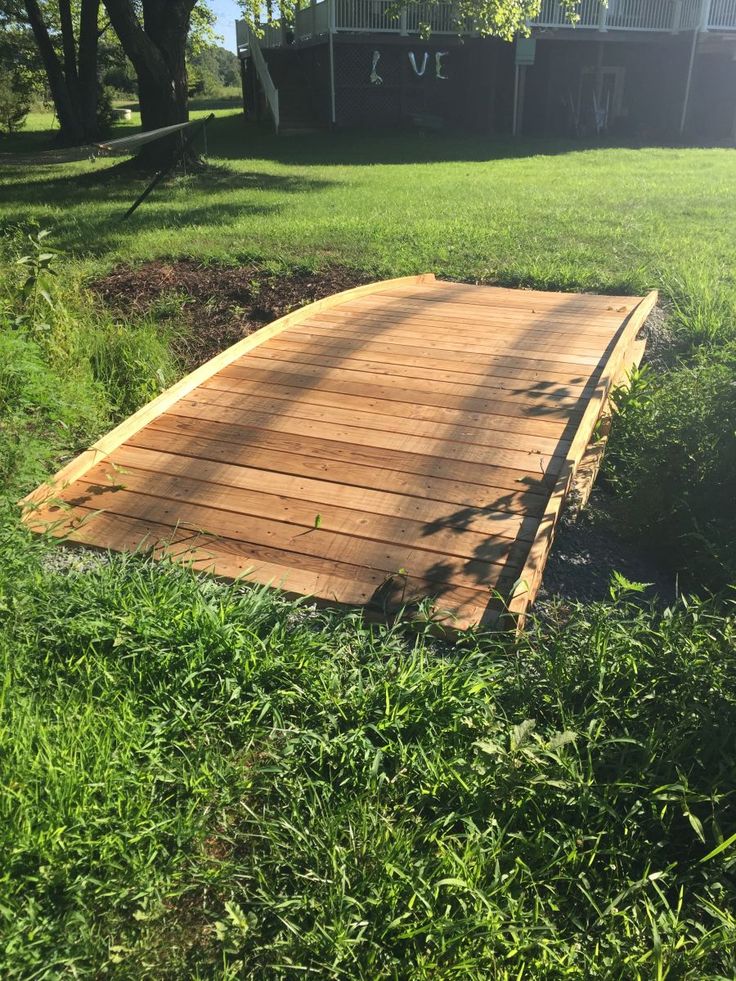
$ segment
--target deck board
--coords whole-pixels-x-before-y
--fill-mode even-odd
[[[504,595],[514,618],[522,618],[538,587],[559,511],[610,388],[633,357],[635,337],[655,299],[550,293],[444,283],[426,275],[361,287],[297,310],[213,359],[109,434],[25,499],[25,519],[31,528],[77,543],[123,551],[139,548],[227,578],[243,577],[330,602],[363,606],[380,613],[430,596],[449,624],[459,628],[498,622]]]

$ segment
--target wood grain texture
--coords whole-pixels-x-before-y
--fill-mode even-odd
[[[330,603],[358,605],[379,616],[428,597],[442,611],[441,622],[455,628],[522,621],[536,592],[562,504],[612,386],[642,353],[636,335],[656,299],[544,293],[436,282],[430,275],[362,286],[293,312],[213,358],[105,436],[24,500],[24,519],[31,528],[77,544],[123,551],[138,549],[230,579],[245,578]]]

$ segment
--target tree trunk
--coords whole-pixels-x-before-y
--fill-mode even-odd
[[[137,74],[141,115],[144,132],[188,121],[188,101],[185,49],[193,0],[143,0],[143,24],[140,23],[130,0],[104,0],[110,20]],[[159,169],[167,165],[178,148],[179,135],[144,144],[137,158],[140,165],[152,169]]]
[[[71,9],[71,0],[58,0],[64,62],[64,73],[67,86],[74,100],[78,102],[79,88],[79,81],[77,73],[76,54],[76,49]]]
[[[81,5],[78,51],[79,111],[85,133],[90,137],[98,135],[97,115],[99,86],[97,73],[98,67],[98,19],[100,0],[82,0]]]
[[[84,133],[78,110],[64,74],[61,64],[51,41],[37,0],[25,0],[25,6],[29,21],[43,62],[60,125],[60,142],[64,145],[73,146],[83,143]]]
[[[44,65],[60,126],[59,142],[66,146],[78,146],[95,139],[98,134],[97,116],[98,88],[97,68],[98,62],[98,24],[99,0],[81,0],[78,46],[75,40],[71,0],[58,0],[64,58],[62,64],[51,41],[38,0],[25,0],[26,12]]]

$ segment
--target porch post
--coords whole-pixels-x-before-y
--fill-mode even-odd
[[[692,78],[698,38],[699,32],[699,28],[696,27],[693,31],[684,95],[679,127],[679,133],[681,137],[684,132],[686,124],[689,106]]]
[[[336,29],[336,13],[335,6],[336,0],[327,0],[328,6],[328,24],[329,56],[330,92],[330,117],[333,128],[336,121],[335,75],[334,70],[334,46],[333,39]]]
[[[523,114],[525,90],[526,72],[527,67],[526,64],[516,64],[515,69],[514,94],[512,129],[512,135],[516,136],[520,134],[523,126]]]
[[[608,4],[604,0],[600,0],[599,5],[598,30],[601,32],[607,32],[607,18]]]
[[[675,34],[679,33],[680,29],[682,10],[682,0],[676,0],[673,10],[673,18],[672,22],[671,33]]]

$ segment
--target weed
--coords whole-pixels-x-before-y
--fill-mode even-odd
[[[691,361],[659,374],[645,368],[634,374],[629,391],[621,390],[616,397],[616,413],[603,474],[626,504],[630,527],[668,558],[690,585],[705,586],[718,590],[736,579],[736,519],[732,505],[736,483],[736,344],[732,341],[719,348],[710,346],[699,350]]]

